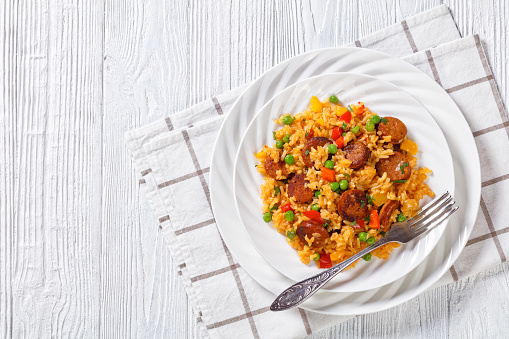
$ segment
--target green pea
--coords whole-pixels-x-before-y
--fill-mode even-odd
[[[400,222],[402,222],[406,220],[406,218],[401,212],[397,217],[397,221]]]
[[[367,253],[367,254],[363,256],[363,259],[366,261],[370,261],[372,257],[371,253]]]
[[[372,122],[374,124],[378,124],[380,121],[381,120],[379,116],[377,115],[375,115],[370,118],[370,122]]]
[[[332,191],[336,191],[340,188],[340,184],[337,182],[332,182],[331,184],[330,182],[330,187]]]
[[[282,142],[288,143],[290,140],[291,135],[289,134],[288,134],[284,136],[282,140],[284,141]]]
[[[325,167],[329,169],[333,169],[334,167],[334,162],[331,160],[327,160],[324,165]]]
[[[332,144],[331,143],[328,147],[328,151],[330,154],[334,154],[336,153],[338,149],[336,145]]]
[[[294,220],[294,212],[292,211],[288,211],[286,212],[285,212],[284,216],[286,220],[291,222],[292,221]]]
[[[263,220],[267,223],[271,221],[272,220],[272,216],[270,212],[267,212],[263,214]]]
[[[274,192],[275,190],[274,195],[276,195],[280,193],[280,188],[278,186],[274,186]]]
[[[349,185],[348,181],[344,179],[343,179],[339,182],[339,186],[341,190],[346,190],[348,189],[348,185]]]
[[[360,232],[358,235],[359,241],[364,242],[366,241],[367,237],[367,233],[365,232]]]
[[[294,239],[296,234],[294,230],[293,229],[288,231],[287,232],[286,234],[289,239],[292,240]]]
[[[355,134],[359,132],[360,129],[359,126],[355,126],[355,127],[351,129],[351,132]]]
[[[317,204],[313,204],[315,205],[312,205],[311,209],[316,211],[320,211],[321,207]]]
[[[374,244],[376,241],[377,240],[373,237],[369,237],[366,241],[367,244],[370,245]]]
[[[329,97],[329,101],[332,103],[337,104],[339,102],[338,98],[334,95],[332,95]]]
[[[286,163],[286,164],[291,165],[295,163],[295,159],[294,159],[293,155],[289,154],[290,155],[286,155],[284,159]]]
[[[368,121],[365,126],[366,130],[369,131],[373,131],[375,127],[375,124],[373,122],[369,121]]]
[[[282,140],[277,140],[275,144],[276,146],[276,148],[281,149],[285,148],[284,147],[284,141]]]
[[[386,233],[385,231],[381,231],[380,233],[383,237],[384,235],[385,237]]]
[[[320,190],[316,190],[318,191],[315,191],[314,195],[317,199],[319,197],[321,193]]]
[[[314,257],[313,258],[314,261],[318,261],[320,258],[320,254],[316,253]]]
[[[288,115],[283,117],[282,122],[286,125],[291,125],[294,121],[295,120],[292,116]]]

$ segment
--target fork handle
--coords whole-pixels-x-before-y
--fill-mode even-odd
[[[295,284],[284,291],[276,298],[270,307],[270,311],[282,311],[297,306],[309,298],[334,277],[361,257],[377,248],[391,241],[387,238],[382,238],[375,243],[362,250],[354,255],[329,269],[323,272]]]

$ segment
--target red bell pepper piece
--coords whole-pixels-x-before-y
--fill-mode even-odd
[[[324,224],[326,223],[325,219],[322,218],[320,214],[320,212],[314,210],[310,210],[308,211],[304,211],[304,215],[310,219],[314,221],[316,221],[322,224]]]
[[[291,205],[291,203],[288,203],[286,204],[282,206],[281,205],[281,210],[283,213],[292,210],[290,211],[294,211]]]
[[[355,229],[363,229],[364,227],[364,219],[357,219],[356,222],[356,224],[352,226]]]
[[[332,262],[329,254],[325,253],[321,254],[320,255],[319,264],[319,268],[324,269],[331,268],[332,266]]]
[[[340,149],[344,147],[344,138],[343,136],[339,136],[335,141],[336,144],[339,149],[340,147]]]
[[[307,133],[306,137],[307,139],[311,139],[314,135],[314,130],[311,130],[311,131]]]
[[[331,169],[325,168],[327,167],[322,167],[321,171],[322,177],[323,179],[328,181],[330,182],[334,182],[335,180],[335,171]]]
[[[334,127],[332,131],[331,138],[334,140],[338,139],[341,135],[341,133],[342,129],[339,127]]]
[[[340,116],[340,120],[347,122],[345,123],[349,123],[351,122],[351,118],[352,116],[350,111],[347,112]]]
[[[372,228],[376,228],[376,229],[380,228],[380,224],[379,215],[377,210],[372,210],[370,213],[370,218],[369,227]]]

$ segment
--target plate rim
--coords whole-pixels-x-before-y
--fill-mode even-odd
[[[377,51],[350,47],[330,47],[307,52],[290,58],[272,67],[266,71],[243,90],[242,94],[237,98],[231,108],[236,106],[243,97],[254,88],[266,77],[272,73],[276,73],[277,69],[283,69],[296,60],[308,58],[315,58],[319,57],[323,54],[330,52],[354,51],[357,53],[363,53],[370,54],[397,64],[405,66],[407,72],[421,76],[427,87],[436,92],[440,92],[441,97],[445,100],[453,107],[456,115],[455,119],[459,119],[463,124],[468,125],[461,111],[449,95],[436,83],[416,67],[398,58]],[[358,309],[354,312],[350,311],[348,312],[324,310],[323,307],[310,307],[305,303],[300,307],[314,312],[333,315],[346,315],[370,313],[383,310],[400,304],[409,300],[425,290],[438,281],[456,260],[459,256],[466,244],[473,228],[478,211],[476,208],[471,214],[470,223],[463,228],[462,235],[457,242],[459,249],[451,256],[450,249],[447,258],[447,263],[436,265],[433,272],[437,272],[433,278],[428,277],[421,279],[418,284],[400,295],[402,295],[398,301],[394,301],[394,297],[388,300],[382,305],[378,302],[371,305],[376,305],[375,309],[366,310],[365,303],[357,305]],[[475,156],[475,173],[472,173],[479,185],[471,186],[473,191],[470,198],[474,200],[477,206],[480,200],[481,186],[481,177],[479,157],[477,147],[474,146]],[[215,196],[213,188],[218,184],[213,176],[218,170],[214,155],[211,162],[210,172],[211,202],[214,212],[218,209],[216,207],[217,199],[221,199]],[[221,139],[221,135],[226,127],[226,122],[230,117],[230,109],[218,133],[218,137],[215,141],[212,155],[216,154]],[[251,268],[244,267],[247,273],[256,281],[266,289],[272,293],[271,289],[266,286],[251,274]],[[229,242],[228,237],[224,237],[223,231],[218,222],[218,228],[227,246]],[[415,96],[412,92],[404,88],[410,95]],[[232,253],[236,259],[240,262],[236,254]],[[475,142],[472,137],[470,140],[475,146]],[[422,263],[414,270],[416,270],[424,264]],[[426,107],[426,105],[416,98],[422,104]],[[386,80],[394,84],[394,81]],[[455,158],[453,153],[453,163]],[[282,291],[285,286],[281,286]],[[434,116],[433,112],[429,112]]]

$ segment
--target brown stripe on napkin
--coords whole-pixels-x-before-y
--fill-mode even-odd
[[[502,262],[506,262],[506,258],[500,243],[500,241],[497,235],[490,215],[487,207],[481,195],[481,198],[480,205],[484,215],[490,231],[491,231],[492,237]]]
[[[232,269],[232,271],[238,290],[240,294],[243,305],[246,312],[246,318],[247,316],[254,338],[260,338],[254,321],[252,312],[251,312],[247,296],[246,294],[239,275],[237,269]],[[231,253],[221,237],[222,244],[228,261],[231,266],[235,264]]]
[[[458,281],[459,280],[458,275],[454,267],[454,266],[453,264],[450,268],[450,272],[454,281]]]
[[[168,117],[165,118],[166,125],[169,131],[173,131],[174,129],[173,124],[171,122],[170,118]]]
[[[240,266],[239,264],[236,264],[220,269],[204,274],[199,275],[191,278],[191,282],[194,282],[205,279],[224,273],[240,268]]]
[[[234,317],[215,323],[208,325],[207,324],[207,329],[211,329],[216,328],[230,324],[247,318],[252,318],[253,316],[261,314],[269,311],[271,307],[265,307],[257,310]],[[258,334],[256,337],[259,338]]]
[[[159,223],[163,223],[165,221],[170,220],[170,216],[169,215],[165,215],[167,216],[164,216],[160,218],[159,219]]]
[[[490,239],[492,237],[507,233],[509,232],[509,227],[507,227],[500,230],[494,231],[496,232],[491,232],[487,234],[480,236],[476,238],[471,239],[467,242],[466,246],[469,246],[476,243],[480,242],[484,240]]]
[[[206,168],[189,174],[187,174],[178,178],[167,181],[160,184],[158,186],[159,189],[172,185],[191,178],[201,175],[210,171],[209,167]]]
[[[142,176],[146,176],[148,174],[152,172],[152,170],[150,167],[149,169],[143,170],[141,173]]]
[[[492,75],[488,75],[488,76],[473,80],[457,86],[447,89],[446,90],[447,93],[450,93],[467,88],[493,79],[493,77]]]
[[[418,52],[418,49],[415,43],[411,32],[410,31],[407,23],[406,20],[404,20],[400,23],[403,27],[405,34],[413,52],[414,53]]]
[[[213,97],[212,100],[214,104],[214,106],[218,114],[218,115],[222,115],[224,114],[221,106],[217,98],[215,97]]]
[[[498,108],[502,121],[505,122],[507,121],[507,114],[503,106],[501,98],[496,86],[493,76],[490,81],[489,81],[492,93]],[[482,45],[478,34],[474,35],[475,42],[479,55],[482,64],[487,76],[493,75],[492,74],[485,56]],[[506,132],[509,137],[509,129],[506,127]]]
[[[433,76],[434,79],[441,87],[442,85],[439,74],[436,67],[435,63],[430,50],[426,50],[426,52],[427,60],[430,66]]]
[[[185,233],[201,228],[212,224],[216,222],[215,221],[214,219],[211,219],[206,221],[190,226],[189,226],[179,230],[176,230],[175,233],[177,236],[182,234]]]
[[[505,121],[505,122],[489,127],[475,132],[473,133],[474,137],[476,137],[490,132],[495,131],[502,128],[509,127],[509,122]]]
[[[210,197],[210,191],[205,179],[203,175],[203,171],[201,169],[195,152],[193,147],[189,136],[186,130],[183,130],[182,133],[190,155],[192,159],[195,168],[200,180],[200,182],[204,191],[210,208],[212,209]]]
[[[488,180],[482,183],[482,187],[484,187],[495,184],[504,180],[505,180],[509,179],[509,174],[505,174],[507,175],[503,175],[490,180]]]
[[[298,309],[302,318],[306,331],[306,332],[308,335],[312,334],[312,331],[310,326],[309,321],[305,312],[306,311],[300,308]]]

